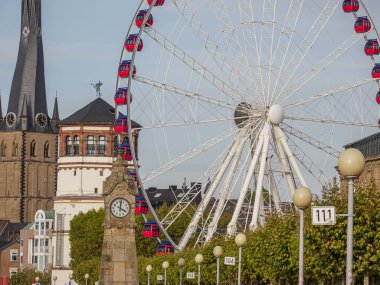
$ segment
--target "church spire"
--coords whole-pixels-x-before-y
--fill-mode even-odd
[[[60,120],[59,115],[58,102],[57,97],[56,95],[54,105],[53,112],[51,120],[51,124],[53,128],[56,132],[58,132],[57,125]]]
[[[47,116],[47,109],[44,70],[44,64],[43,49],[41,29],[41,0],[22,0],[21,27],[21,31],[17,61],[12,83],[8,106],[7,114],[11,113],[15,114],[17,122],[21,117],[24,107],[28,112],[30,122],[28,125],[28,130],[34,129],[36,125],[35,119],[37,114],[43,114]],[[12,127],[12,130],[20,129],[21,123]],[[47,127],[37,129],[41,132],[49,131]],[[24,97],[26,97],[27,106],[23,106],[24,101]]]

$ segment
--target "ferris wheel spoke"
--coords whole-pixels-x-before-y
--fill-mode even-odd
[[[363,38],[366,34],[355,34],[345,41],[338,47],[333,51],[326,57],[322,59],[319,63],[312,67],[309,72],[305,73],[300,79],[295,82],[293,86],[284,91],[282,96],[284,97],[280,102],[280,104],[286,100],[297,92],[311,80],[322,71],[346,52],[356,44],[359,40]]]
[[[274,94],[274,92],[277,88],[280,78],[289,50],[295,31],[304,2],[304,0],[292,0],[289,6],[285,20],[283,25],[281,31],[274,53],[274,58],[276,61],[277,57],[278,51],[282,51],[279,54],[280,58],[279,61],[281,64],[279,69],[274,83],[271,92],[268,96],[271,104]]]
[[[372,123],[359,122],[353,121],[345,121],[339,120],[325,119],[315,118],[301,117],[289,116],[285,116],[286,119],[291,120],[307,122],[319,123],[326,124],[330,124],[345,125],[361,127],[377,127],[377,125]]]
[[[278,97],[280,97],[293,77],[298,68],[312,47],[322,31],[325,27],[330,19],[332,15],[341,1],[339,0],[329,0],[321,12],[304,38],[299,45],[294,55],[291,57],[280,76],[280,80],[284,83],[282,88],[278,94],[277,98],[273,101],[276,102]],[[273,91],[276,92],[276,90]]]
[[[376,80],[377,79],[369,78],[343,86],[336,88],[320,94],[315,95],[299,101],[295,103],[284,106],[284,109],[288,109],[301,106],[314,101],[316,100],[320,100],[330,96],[333,96],[344,91],[350,90],[372,82]]]
[[[229,50],[234,51],[233,54],[236,54],[235,58],[237,63],[241,57],[245,65],[240,65],[239,68],[241,74],[248,74],[248,79],[251,86],[256,90],[256,95],[258,92],[258,88],[253,75],[252,70],[249,66],[249,62],[248,55],[244,50],[242,46],[241,40],[237,34],[237,29],[234,25],[231,19],[229,11],[226,7],[225,0],[212,0],[214,11],[215,16],[219,23],[220,28],[219,29]],[[252,93],[251,87],[249,86],[246,88],[245,84],[243,94],[247,96]]]
[[[299,130],[294,128],[287,124],[283,123],[281,127],[284,132],[297,138],[315,147],[315,148],[323,151],[330,155],[331,155],[337,158],[339,157],[340,152],[332,147],[326,144],[321,141],[314,138]]]
[[[237,105],[230,104],[223,101],[211,98],[200,94],[195,92],[185,90],[181,88],[164,83],[160,82],[150,79],[139,76],[134,76],[134,80],[157,88],[163,90],[171,92],[185,97],[193,99],[212,104],[216,106],[225,108],[233,110],[235,110],[236,106]]]
[[[196,15],[186,1],[180,0],[173,0],[174,5],[175,5],[179,12],[186,20],[186,24],[192,29],[194,34],[202,44],[205,49],[206,49],[222,71],[226,76],[231,85],[241,90],[239,85],[242,84],[243,77],[241,71],[241,67],[235,64],[239,59],[232,54],[232,58],[229,62],[226,57],[223,53],[219,51],[220,44],[216,42],[213,36],[208,32],[203,24],[197,19]]]
[[[145,33],[164,48],[166,49],[186,65],[191,69],[197,73],[203,78],[208,81],[219,90],[229,98],[235,102],[239,102],[242,97],[237,89],[225,83],[225,81],[219,78],[214,74],[210,71],[203,65],[194,59],[183,50],[179,48],[176,44],[172,42],[152,27],[144,30]]]

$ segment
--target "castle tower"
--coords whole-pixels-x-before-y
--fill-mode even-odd
[[[47,110],[44,70],[44,63],[41,24],[41,0],[22,0],[21,15],[21,30],[18,57],[12,83],[7,112],[0,125],[0,219],[7,219],[13,222],[29,222],[33,220],[35,213],[38,209],[49,210],[53,208],[52,198],[55,194],[56,184],[57,138],[57,133],[55,126],[58,117],[58,106],[56,101],[54,123],[48,115]]]

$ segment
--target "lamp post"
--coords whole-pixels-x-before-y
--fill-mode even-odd
[[[55,274],[53,277],[54,285],[56,285],[57,276]]]
[[[162,263],[162,267],[164,270],[164,285],[166,285],[166,283],[167,277],[166,272],[169,267],[169,262],[165,261]]]
[[[36,283],[39,283],[39,277],[38,276],[36,277],[35,278]]]
[[[244,233],[239,233],[235,238],[235,242],[236,244],[239,248],[239,252],[238,269],[238,285],[242,284],[241,283],[241,266],[242,252],[242,248],[246,243],[246,237]]]
[[[299,270],[298,283],[299,285],[303,285],[304,283],[304,210],[308,208],[311,204],[312,200],[312,194],[308,187],[302,186],[301,186],[295,190],[293,196],[293,200],[295,205],[299,210],[300,216],[300,220],[299,243]]]
[[[150,285],[150,274],[152,270],[152,266],[150,264],[146,266],[147,276],[148,274],[148,280],[147,284]]]
[[[348,181],[348,200],[347,223],[347,246],[346,253],[347,251],[346,260],[346,285],[353,285],[353,275],[352,271],[353,265],[353,220],[354,216],[353,212],[354,198],[354,184],[353,180],[359,176],[364,171],[365,161],[363,154],[358,150],[353,148],[349,148],[342,152],[339,157],[338,168],[341,175],[345,177]]]
[[[87,272],[84,277],[85,277],[85,285],[88,285],[89,274]]]
[[[219,285],[219,273],[220,267],[219,269],[220,257],[222,256],[223,252],[223,250],[221,246],[215,246],[213,250],[213,253],[216,258],[217,264],[217,270],[216,281],[216,285]]]
[[[178,264],[180,268],[180,285],[182,285],[182,271],[185,264],[185,259],[183,258],[179,258],[178,263]]]
[[[73,274],[71,272],[69,275],[69,285],[72,285]]]
[[[201,273],[201,263],[202,263],[204,259],[202,254],[197,254],[195,257],[195,261],[198,265],[198,285],[200,285]]]

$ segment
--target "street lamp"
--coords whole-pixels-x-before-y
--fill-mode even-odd
[[[150,274],[152,270],[152,266],[150,264],[146,266],[146,270],[148,275],[148,285],[150,285]]]
[[[87,272],[84,277],[85,277],[85,284],[88,285],[89,274]]]
[[[185,259],[183,258],[179,258],[178,263],[178,264],[180,268],[180,285],[182,285],[182,271],[185,264]]]
[[[239,248],[239,253],[238,270],[238,285],[242,284],[241,283],[241,266],[242,252],[242,248],[246,243],[246,237],[244,233],[239,233],[235,238],[235,242],[236,244]]]
[[[216,285],[219,285],[219,262],[221,255],[222,257],[223,251],[223,250],[221,246],[215,246],[213,250],[213,253],[216,258],[217,262],[217,270],[216,281]]]
[[[195,261],[198,265],[198,285],[200,285],[201,273],[201,263],[202,263],[204,259],[202,254],[197,254],[195,257]]]
[[[54,285],[56,285],[57,276],[55,274],[53,277]]]
[[[73,274],[71,272],[69,275],[69,281],[70,279],[69,284],[70,285],[72,285]]]
[[[166,285],[166,283],[167,277],[166,272],[169,267],[169,262],[165,261],[162,263],[162,267],[164,270],[164,285]]]
[[[293,199],[295,206],[299,209],[300,217],[300,221],[299,244],[299,270],[298,283],[299,285],[303,285],[304,283],[304,210],[308,208],[311,204],[312,200],[312,194],[308,187],[302,186],[300,186],[295,190],[293,195]]]
[[[339,171],[341,175],[345,177],[348,181],[348,200],[347,223],[347,233],[346,266],[346,285],[353,285],[353,275],[352,271],[353,263],[353,215],[354,193],[354,184],[353,180],[359,176],[364,171],[365,161],[363,154],[358,150],[353,148],[349,148],[342,152],[339,157],[338,166]]]
[[[38,276],[36,277],[35,278],[36,283],[40,282],[39,281],[39,277]]]

